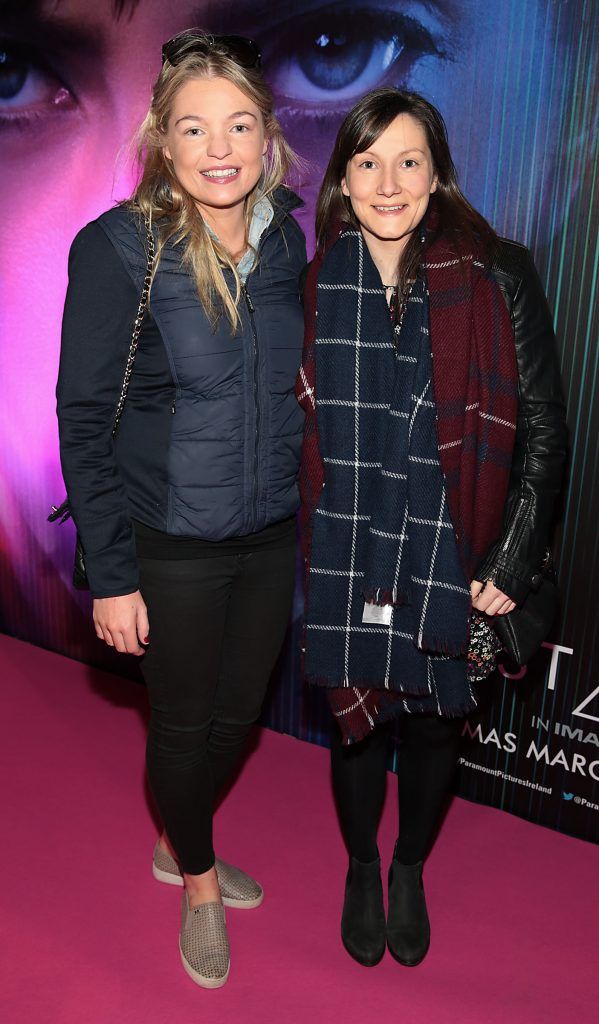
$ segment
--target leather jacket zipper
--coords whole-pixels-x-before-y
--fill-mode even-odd
[[[254,317],[255,309],[246,285],[242,285],[242,290],[248,311],[252,333],[253,347],[253,375],[255,412],[256,416],[255,427],[254,458],[254,471],[252,475],[253,488],[252,493],[252,503],[253,521],[254,527],[257,521],[258,509],[259,481],[259,456],[260,422],[259,383],[258,377],[259,363],[258,341]]]
[[[502,546],[502,552],[507,553],[509,548],[515,546],[519,540],[526,525],[530,517],[531,505],[531,498],[522,496],[518,499],[517,508],[513,517],[512,522]]]

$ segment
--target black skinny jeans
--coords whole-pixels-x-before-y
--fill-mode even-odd
[[[435,715],[405,714],[401,723],[403,738],[399,756],[398,792],[399,800],[399,835],[397,847],[397,859],[404,864],[414,864],[425,859],[437,829],[445,801],[456,769],[460,736],[463,719],[450,719]],[[391,724],[379,726],[365,739],[348,748],[342,746],[340,729],[334,724],[331,738],[331,756],[333,785],[343,834],[350,856],[367,864],[378,857],[377,832],[385,794],[389,739],[393,728]]]
[[[212,822],[214,801],[230,776],[243,748],[248,732],[260,713],[267,685],[285,635],[293,594],[296,543],[292,535],[283,547],[266,547],[252,552],[212,557],[170,560],[140,558],[140,589],[149,611],[150,643],[141,665],[148,692],[151,716],[146,758],[150,784],[164,824],[185,873],[199,874],[213,867]]]

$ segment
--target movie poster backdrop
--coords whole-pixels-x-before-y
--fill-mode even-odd
[[[597,382],[599,351],[594,297],[597,280],[597,68],[599,53],[599,6],[591,0],[335,0],[280,1],[136,0],[0,0],[0,310],[1,448],[0,551],[0,630],[36,644],[127,675],[136,669],[99,644],[91,626],[89,596],[75,593],[70,584],[73,541],[72,523],[59,528],[46,524],[47,509],[64,495],[59,465],[54,394],[69,245],[80,227],[131,191],[133,181],[130,140],[147,107],[151,84],[159,69],[161,42],[193,23],[209,31],[244,34],[258,41],[284,130],[307,164],[298,187],[306,204],[299,216],[312,248],[314,201],[337,128],[345,111],[364,93],[385,83],[420,91],[443,111],[464,192],[500,233],[530,246],[554,312],[571,432],[571,459],[555,543],[563,600],[562,613],[542,651],[516,679],[501,673],[483,686],[483,709],[466,723],[457,792],[586,839],[599,841],[599,668],[597,596],[599,588],[597,525],[599,519]],[[301,629],[301,593],[298,585],[292,621],[263,721],[274,728],[317,743],[327,743],[329,719],[321,694],[305,693],[299,674],[298,652]]]

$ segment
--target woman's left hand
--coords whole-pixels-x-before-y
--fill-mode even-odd
[[[516,606],[514,601],[509,598],[505,593],[500,590],[490,581],[484,583],[474,579],[471,584],[472,606],[477,610],[483,612],[489,616],[500,615],[504,615],[514,610]]]

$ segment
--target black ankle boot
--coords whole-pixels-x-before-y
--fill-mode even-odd
[[[381,959],[385,950],[385,920],[382,885],[380,871],[380,858],[370,863],[363,863],[351,857],[346,883],[344,903],[341,922],[341,933],[343,944],[350,955],[363,966],[375,966]]]
[[[428,950],[430,942],[430,925],[426,905],[422,879],[423,861],[413,865],[403,865],[396,858],[397,846],[389,872],[389,902],[387,928],[387,945],[393,957],[400,963],[406,966],[415,966],[423,960]]]

